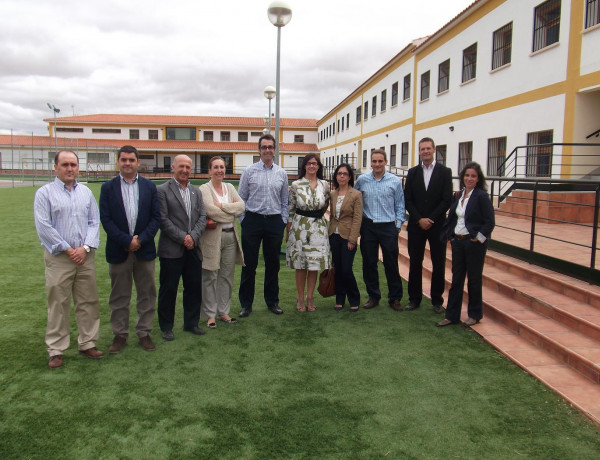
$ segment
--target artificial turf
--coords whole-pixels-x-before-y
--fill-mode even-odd
[[[547,388],[492,349],[468,328],[434,328],[435,315],[428,304],[413,312],[395,312],[382,302],[376,309],[354,313],[333,311],[333,300],[316,297],[317,312],[296,313],[293,271],[282,266],[280,277],[282,316],[273,315],[265,307],[259,282],[253,314],[235,325],[221,323],[201,338],[181,331],[181,301],[176,312],[175,342],[162,341],[157,325],[152,335],[158,350],[150,353],[142,350],[135,339],[133,313],[129,344],[122,353],[96,361],[77,355],[75,323],[63,368],[49,371],[44,342],[46,316],[42,251],[33,224],[32,205],[35,188],[0,189],[0,319],[0,419],[0,458],[60,459],[139,458],[287,458],[494,458],[595,459],[600,455],[600,429]],[[96,257],[97,275],[101,304],[101,330],[98,347],[106,352],[112,340],[107,301],[110,284],[103,249],[105,235],[101,232],[101,244]],[[239,312],[236,290],[240,279],[237,267],[231,314]],[[360,255],[356,255],[355,270],[363,296]],[[90,186],[98,196],[100,184]],[[262,266],[256,278],[262,281]]]

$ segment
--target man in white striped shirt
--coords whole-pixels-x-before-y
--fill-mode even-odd
[[[104,355],[96,347],[99,329],[99,307],[94,260],[95,251],[99,244],[99,211],[92,192],[76,180],[79,169],[79,159],[73,151],[58,151],[55,160],[56,180],[38,189],[34,201],[34,216],[37,232],[45,251],[44,255],[48,317],[45,341],[50,359],[48,365],[51,370],[62,367],[64,351],[69,347],[69,321],[71,294],[75,305],[75,314],[79,332],[78,343],[79,353],[93,359],[100,359]]]

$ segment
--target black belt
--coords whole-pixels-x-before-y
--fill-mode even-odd
[[[313,218],[322,218],[325,212],[325,209],[309,211],[311,210],[308,210],[297,209],[296,208],[295,213],[302,216]]]
[[[232,227],[228,227],[230,228],[222,228],[222,231],[225,232],[233,232],[234,230],[234,228]]]
[[[455,239],[462,241],[462,240],[471,239],[471,237],[468,233],[467,235],[455,235]]]
[[[382,225],[395,224],[395,222],[375,222],[371,219],[370,219],[363,215],[363,221],[365,221],[370,224],[378,225]]]
[[[246,211],[246,215],[247,214],[253,215],[265,218],[280,217],[281,217],[281,214],[273,214],[269,215],[261,214],[249,211]]]

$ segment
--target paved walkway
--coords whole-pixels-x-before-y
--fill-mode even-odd
[[[592,226],[561,224],[537,223],[535,230],[534,251],[589,268],[592,254],[591,248],[593,233]],[[496,220],[496,226],[491,237],[495,240],[528,250],[530,246],[531,221],[527,220],[497,215]],[[596,268],[600,268],[600,249],[596,249]],[[599,245],[600,241],[597,241],[597,248]]]

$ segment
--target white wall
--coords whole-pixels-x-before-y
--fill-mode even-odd
[[[417,89],[417,97],[420,101],[420,76],[429,69],[430,73],[430,100],[418,103],[417,118],[418,123],[450,114],[562,81],[566,78],[566,66],[568,51],[570,1],[561,1],[561,17],[559,43],[532,55],[534,9],[542,0],[515,0],[506,2],[418,62]],[[491,72],[493,32],[512,21],[513,27],[511,65]],[[476,79],[461,85],[463,50],[477,41],[477,64]],[[448,92],[438,95],[438,65],[450,57],[450,82]]]

